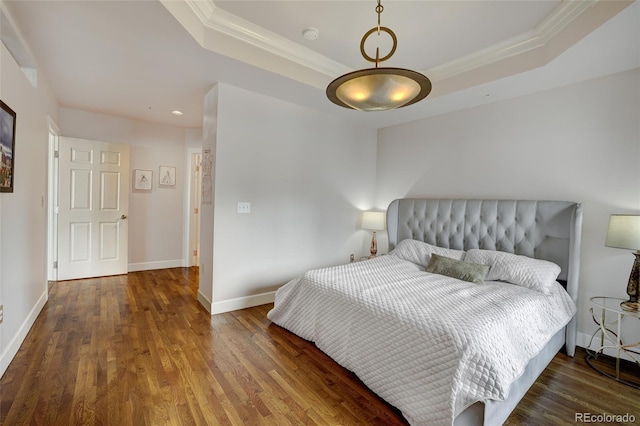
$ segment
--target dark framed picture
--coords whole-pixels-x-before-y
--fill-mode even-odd
[[[14,184],[15,148],[16,113],[3,102],[0,99],[0,149],[1,153],[0,164],[0,192],[13,192]]]

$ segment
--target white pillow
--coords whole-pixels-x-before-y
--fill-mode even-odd
[[[556,280],[561,270],[560,266],[552,262],[504,252],[478,249],[469,249],[464,257],[466,262],[485,264],[491,267],[485,279],[487,281],[504,281],[549,294],[552,285]]]
[[[390,252],[389,254],[408,261],[423,267],[427,267],[433,253],[458,260],[462,260],[464,256],[465,252],[461,250],[448,249],[436,246],[417,240],[406,239],[399,242],[395,249]]]

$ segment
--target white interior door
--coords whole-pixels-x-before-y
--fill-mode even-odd
[[[127,223],[129,176],[129,146],[89,140],[59,137],[59,166],[58,265],[58,280],[63,280],[112,275],[126,274],[128,270],[128,228]]]

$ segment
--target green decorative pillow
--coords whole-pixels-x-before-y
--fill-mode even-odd
[[[482,283],[490,268],[488,265],[470,263],[442,256],[436,254],[432,254],[428,265],[425,271],[432,273],[449,276],[457,279],[475,283]]]

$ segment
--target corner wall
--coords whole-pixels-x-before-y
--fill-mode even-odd
[[[604,247],[610,213],[640,214],[640,69],[630,71],[538,93],[380,130],[378,146],[378,205],[385,206],[395,198],[412,197],[539,199],[578,201],[584,204],[580,290],[578,313],[579,344],[586,345],[585,338],[595,330],[589,312],[589,299],[594,296],[626,297],[626,285],[633,261],[629,251]]]
[[[215,147],[215,184],[212,274],[213,286],[213,314],[272,301],[275,289],[308,269],[348,262],[351,253],[361,256],[371,236],[357,228],[361,211],[372,207],[375,183],[376,132],[336,119],[313,110],[224,84],[218,84]],[[237,214],[237,202],[251,202],[251,214]]]

